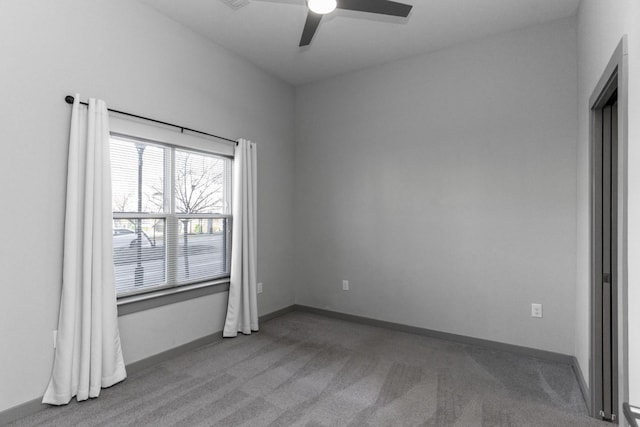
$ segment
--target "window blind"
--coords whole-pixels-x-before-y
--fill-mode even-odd
[[[113,232],[114,264],[118,296],[125,296],[165,288],[203,282],[228,276],[230,267],[231,217],[231,161],[228,157],[193,149],[155,142],[137,137],[113,133],[111,139]]]

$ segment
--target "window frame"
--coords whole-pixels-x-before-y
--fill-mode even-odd
[[[163,219],[165,223],[165,231],[167,235],[170,226],[180,227],[180,218],[197,219],[221,219],[226,221],[224,235],[226,251],[226,271],[230,273],[231,255],[231,241],[233,222],[231,201],[233,176],[233,154],[235,146],[227,141],[202,136],[135,120],[123,119],[119,117],[110,117],[110,137],[127,141],[136,141],[165,148],[171,160],[165,160],[164,180],[165,184],[164,199],[165,197],[163,213],[141,213],[113,212],[113,219]],[[214,214],[200,213],[188,214],[176,212],[175,205],[175,186],[170,184],[175,180],[175,150],[179,150],[225,158],[231,160],[224,191],[228,196],[225,201],[227,205],[223,214]],[[174,246],[166,243],[165,254],[166,284],[157,286],[147,290],[117,296],[118,315],[120,316],[161,306],[217,293],[229,291],[230,275],[184,283],[171,282],[169,275],[170,256],[176,257]],[[177,228],[176,239],[179,235]]]

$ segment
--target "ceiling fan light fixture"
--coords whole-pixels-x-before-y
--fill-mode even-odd
[[[337,0],[308,0],[307,3],[310,10],[315,13],[320,14],[326,14],[331,12],[336,9],[337,4]]]

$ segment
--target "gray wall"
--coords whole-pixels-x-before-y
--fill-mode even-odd
[[[264,293],[258,298],[261,315],[293,304],[291,263],[293,238],[294,89],[216,45],[210,43],[149,8],[130,0],[70,1],[0,1],[0,84],[2,96],[0,111],[3,154],[0,158],[2,190],[0,261],[3,280],[0,289],[0,379],[0,411],[41,396],[48,381],[53,359],[52,330],[56,328],[61,285],[62,247],[66,162],[70,106],[62,102],[65,95],[79,92],[85,100],[89,96],[105,99],[109,106],[233,138],[246,137],[259,143],[258,254],[258,279],[264,282]],[[138,360],[222,329],[227,293],[223,293],[119,318],[126,362]]]
[[[621,402],[627,399],[636,406],[640,405],[640,265],[640,212],[640,127],[640,44],[640,2],[617,0],[604,2],[597,0],[582,0],[578,13],[579,89],[578,106],[579,128],[577,158],[578,172],[577,237],[577,243],[576,322],[576,356],[585,375],[589,367],[590,321],[589,303],[590,293],[590,203],[589,98],[623,35],[628,35],[628,63],[629,67],[628,106],[628,150],[623,172],[626,176],[626,210],[624,220],[620,224],[628,223],[626,239],[622,244],[623,261],[627,264],[623,270],[628,288],[628,295],[624,294],[624,281],[620,283],[621,291],[620,331],[622,339],[620,343],[620,382],[623,392],[620,397]]]
[[[111,106],[235,138],[246,137],[259,142],[259,277],[266,291],[258,297],[261,315],[295,302],[402,323],[576,355],[585,375],[588,368],[588,121],[586,101],[622,34],[629,33],[631,76],[640,66],[640,4],[623,0],[582,0],[576,24],[572,18],[497,36],[294,89],[142,5],[124,0],[0,1],[0,68],[2,143],[0,170],[3,185],[0,305],[0,411],[41,396],[49,376],[53,355],[51,331],[56,327],[61,283],[62,243],[69,106],[61,102],[64,95],[76,92],[105,99]],[[227,294],[222,293],[119,318],[126,360],[133,362],[221,329]],[[637,259],[640,252],[640,177],[639,124],[640,82],[630,79],[628,182],[629,260]],[[628,311],[631,403],[640,404],[640,310]],[[629,262],[629,305],[640,305],[637,263]],[[529,318],[530,302],[544,303],[544,319]],[[341,279],[350,279],[353,290],[341,292]],[[294,118],[297,125],[297,149],[294,160]],[[295,220],[296,256],[291,228]]]
[[[575,18],[570,18],[505,34],[300,87],[296,94],[296,303],[469,336],[573,355],[576,238],[576,194],[577,70]],[[544,319],[530,318],[530,303],[544,303]],[[341,290],[341,279],[350,279],[352,289],[347,292]]]

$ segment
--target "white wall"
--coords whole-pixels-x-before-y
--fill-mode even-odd
[[[623,378],[627,376],[629,380],[630,402],[640,406],[640,309],[640,265],[637,261],[640,257],[640,166],[640,148],[637,144],[640,139],[640,81],[637,74],[640,69],[640,5],[637,1],[623,0],[602,1],[598,0],[582,0],[578,14],[579,86],[578,105],[579,131],[577,160],[578,172],[577,248],[578,246],[576,301],[576,356],[586,376],[589,368],[589,205],[589,99],[595,87],[623,34],[628,34],[629,87],[628,173],[628,297],[629,371],[622,373]]]
[[[300,87],[296,97],[296,303],[453,333],[573,355],[576,235],[576,75],[577,71],[575,19],[570,18],[505,34]],[[530,303],[544,303],[544,319],[530,318]],[[341,279],[352,281],[349,293],[341,290]]]
[[[294,89],[220,47],[210,43],[139,3],[126,0],[60,0],[54,1],[16,0],[0,2],[0,84],[2,96],[0,103],[1,141],[0,174],[3,185],[0,221],[3,230],[0,246],[0,267],[3,279],[0,288],[0,411],[41,396],[48,381],[52,365],[52,330],[56,328],[61,285],[62,245],[66,164],[70,107],[63,100],[65,95],[79,92],[84,99],[90,96],[105,99],[109,106],[233,138],[244,137],[259,142],[259,224],[258,279],[264,282],[264,293],[258,298],[261,315],[293,304],[291,264],[293,236]],[[227,294],[221,293],[120,318],[125,360],[130,363],[222,329]]]

